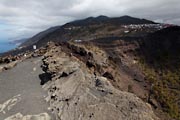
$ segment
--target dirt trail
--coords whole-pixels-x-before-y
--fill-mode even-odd
[[[44,99],[45,95],[46,97],[46,92],[43,90],[41,85],[40,84],[39,74],[43,72],[40,66],[41,64],[41,58],[32,58],[34,59],[29,59],[24,61],[20,63],[15,67],[10,70],[5,71],[0,73],[0,120],[3,120],[8,117],[17,113],[20,113],[24,115],[31,115],[43,113],[48,113],[48,104]]]

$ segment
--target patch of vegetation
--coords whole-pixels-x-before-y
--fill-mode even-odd
[[[152,86],[153,84],[152,93],[153,97],[156,99],[161,106],[162,110],[166,113],[171,117],[175,119],[180,120],[180,106],[178,102],[179,102],[180,98],[180,70],[178,69],[174,69],[174,71],[171,71],[167,69],[169,68],[158,70],[157,71],[156,67],[150,66],[146,64],[144,59],[143,58],[139,59],[142,70],[143,70],[146,77],[146,79]],[[165,65],[161,64],[162,65],[164,66]],[[165,61],[164,63],[166,63]]]
[[[97,29],[98,28],[90,27],[89,26],[88,30],[90,34],[95,34]]]

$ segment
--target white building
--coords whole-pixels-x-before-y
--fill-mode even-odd
[[[78,43],[82,42],[82,40],[74,40],[74,42]]]
[[[33,49],[36,50],[37,48],[37,46],[35,45],[33,45]]]

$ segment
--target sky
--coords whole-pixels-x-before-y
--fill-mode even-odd
[[[6,40],[7,41],[15,40],[30,37],[50,27],[64,24],[71,21],[88,17],[93,16],[95,17],[101,15],[105,15],[111,17],[119,17],[125,15],[129,15],[134,17],[143,18],[159,22],[170,23],[180,25],[180,13],[179,15],[180,7],[180,0],[121,0],[0,0],[0,41]]]

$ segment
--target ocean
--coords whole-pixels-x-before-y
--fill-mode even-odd
[[[6,42],[0,42],[0,53],[6,52],[13,49],[17,47],[17,45],[15,44],[10,43]]]

